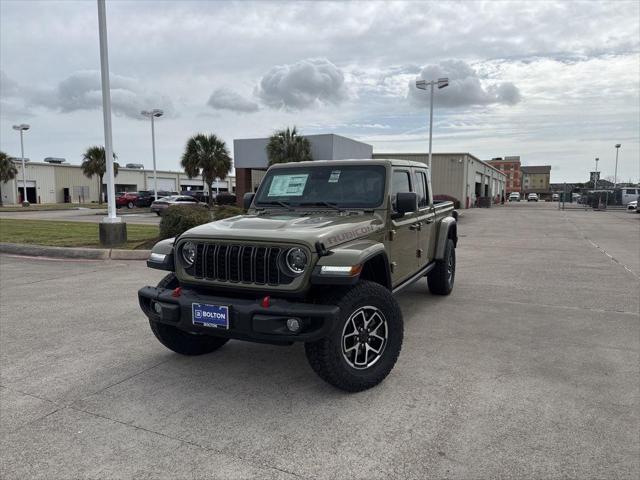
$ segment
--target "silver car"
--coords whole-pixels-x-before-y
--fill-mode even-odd
[[[150,207],[150,211],[155,213],[159,216],[168,208],[174,205],[193,206],[197,206],[207,208],[207,204],[199,201],[192,196],[184,195],[174,195],[170,196],[164,197],[152,202]]]

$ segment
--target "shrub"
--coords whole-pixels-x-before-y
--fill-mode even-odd
[[[217,207],[214,211],[214,216],[215,220],[218,220],[235,216],[243,214],[244,210],[241,208],[236,206],[232,206],[228,205],[229,206],[221,206]]]
[[[168,208],[163,214],[160,223],[160,240],[175,237],[196,226],[211,222],[212,220],[210,211],[202,207],[186,206],[175,205]]]

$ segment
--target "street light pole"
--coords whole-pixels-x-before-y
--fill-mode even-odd
[[[431,168],[432,160],[432,141],[433,119],[434,88],[436,86],[440,89],[445,88],[449,83],[448,78],[440,78],[437,80],[428,82],[424,80],[420,80],[416,81],[416,88],[426,90],[427,86],[431,87],[430,88],[430,104],[429,127],[429,146],[428,167]]]
[[[152,151],[153,164],[154,180],[154,200],[158,201],[157,190],[157,182],[156,163],[155,142],[154,117],[160,117],[163,115],[163,111],[159,109],[154,109],[150,111],[141,111],[142,115],[151,118]]]
[[[24,131],[29,130],[30,126],[27,124],[21,124],[19,125],[13,125],[13,129],[20,132],[21,159],[22,169],[23,193],[23,197],[22,206],[24,207],[29,206],[27,195],[26,176],[26,171],[23,140],[23,135]]]
[[[615,145],[616,151],[616,157],[614,175],[614,189],[617,188],[617,177],[618,159],[618,155],[619,149],[621,146],[621,144],[617,144]]]
[[[105,0],[97,0],[98,10],[99,33],[101,72],[101,77],[103,108],[103,115],[105,142],[105,156],[107,180],[108,217],[104,217],[103,221],[107,223],[119,223],[120,219],[116,216],[115,195],[114,166],[112,139],[111,106],[108,55]],[[101,191],[102,185],[99,186]]]

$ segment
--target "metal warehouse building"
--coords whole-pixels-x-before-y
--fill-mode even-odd
[[[469,153],[438,153],[432,155],[432,166],[431,171],[433,194],[435,195],[452,197],[460,202],[460,208],[469,208],[479,206],[488,206],[487,202],[492,203],[499,203],[505,195],[506,175],[497,169]],[[372,158],[392,158],[428,163],[428,153],[374,153]]]
[[[97,202],[99,198],[99,177],[87,178],[79,165],[71,165],[50,163],[28,162],[25,170],[27,193],[27,200],[31,203],[84,203]],[[116,192],[150,190],[154,189],[154,175],[152,170],[137,169],[120,167],[115,180]],[[201,177],[190,178],[183,172],[157,170],[157,187],[159,191],[172,191],[201,190],[205,187]],[[22,166],[20,161],[16,161],[15,165],[18,170],[18,174],[15,179],[1,185],[2,200],[4,204],[20,204],[22,200],[23,185],[22,178]],[[232,175],[226,179],[214,183],[213,188],[222,191],[235,191],[235,179]],[[106,176],[103,180],[103,192],[106,187]]]

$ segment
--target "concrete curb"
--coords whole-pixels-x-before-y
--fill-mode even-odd
[[[5,253],[17,255],[34,256],[40,256],[56,258],[87,259],[106,260],[110,259],[117,260],[147,260],[150,254],[150,250],[99,249],[95,248],[65,247],[4,243],[0,243],[0,253]]]

